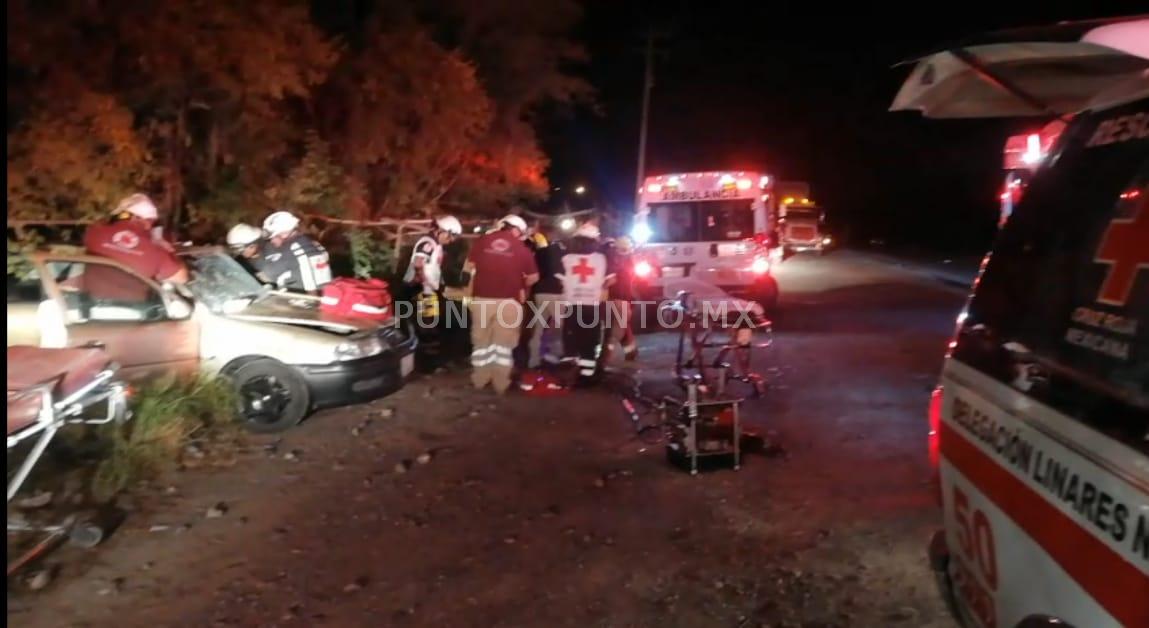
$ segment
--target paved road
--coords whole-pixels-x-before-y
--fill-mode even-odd
[[[59,553],[62,574],[45,592],[10,599],[9,619],[18,626],[774,626],[949,626],[925,566],[924,545],[940,517],[927,482],[925,406],[962,298],[959,292],[873,258],[842,252],[822,258],[795,257],[777,269],[784,296],[773,347],[757,361],[771,379],[767,398],[748,402],[747,416],[781,445],[783,455],[749,458],[743,470],[691,477],[668,468],[659,449],[632,440],[615,397],[603,390],[544,400],[512,396],[501,400],[468,390],[462,373],[433,375],[380,403],[318,415],[280,441],[257,440],[228,467],[180,473],[125,503],[133,515],[113,539],[93,554]],[[655,384],[664,379],[673,353],[673,336],[664,332],[642,336],[641,375]],[[229,506],[224,517],[206,518],[205,511],[220,500]]]

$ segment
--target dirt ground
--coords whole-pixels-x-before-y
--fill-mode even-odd
[[[747,400],[743,415],[782,447],[781,455],[747,457],[743,469],[690,476],[667,465],[661,446],[637,441],[614,393],[599,390],[546,399],[473,392],[461,371],[425,377],[377,403],[321,413],[279,439],[256,437],[232,465],[176,473],[125,501],[129,519],[97,550],[62,549],[47,560],[57,575],[46,589],[31,594],[10,582],[8,618],[14,626],[660,626],[914,626],[950,626],[925,562],[926,542],[941,520],[928,483],[925,409],[962,296],[911,273],[845,251],[822,258],[794,258],[778,271],[784,295],[773,346],[755,357],[771,386],[764,398]],[[641,336],[640,376],[653,388],[667,385],[675,337],[662,332]]]

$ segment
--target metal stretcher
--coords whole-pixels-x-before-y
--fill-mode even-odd
[[[126,418],[126,386],[116,378],[116,366],[100,348],[49,349],[27,346],[13,346],[7,350],[7,448],[10,453],[15,448],[31,442],[31,448],[7,483],[7,502],[11,502],[60,430],[67,424],[101,425]],[[99,527],[70,519],[56,524],[36,525],[8,518],[8,533],[43,532],[48,537],[7,565],[10,575],[66,536],[77,545],[92,547],[102,540],[103,532]]]
[[[653,431],[665,439],[667,458],[673,464],[695,475],[706,468],[741,468],[745,435],[741,416],[743,399],[726,395],[726,385],[730,380],[751,384],[756,397],[764,393],[765,380],[750,368],[752,348],[772,345],[772,325],[757,305],[719,292],[712,292],[702,299],[695,299],[690,291],[679,291],[673,301],[665,305],[660,320],[674,322],[680,331],[674,371],[676,382],[685,392],[684,398],[669,396],[656,399],[645,396],[637,379],[629,379],[623,391],[623,412],[634,426],[638,437]],[[643,424],[642,415],[653,412],[657,417],[655,423]],[[754,335],[764,333],[766,337],[755,339]],[[749,435],[753,439],[762,440],[757,435]],[[711,350],[717,350],[709,360]]]
[[[723,294],[695,296],[694,292],[680,291],[674,299],[663,308],[673,314],[679,324],[679,336],[674,371],[675,377],[684,389],[689,381],[695,383],[701,396],[720,399],[725,397],[728,382],[735,381],[750,385],[756,398],[765,392],[765,379],[752,368],[753,348],[764,348],[772,345],[772,324],[757,304]]]

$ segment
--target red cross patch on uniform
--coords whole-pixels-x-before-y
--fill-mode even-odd
[[[134,249],[138,247],[140,243],[140,239],[138,235],[132,231],[124,230],[114,234],[112,238],[112,243],[116,246],[127,249]]]

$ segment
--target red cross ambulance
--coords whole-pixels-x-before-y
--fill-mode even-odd
[[[640,248],[635,274],[640,290],[653,297],[674,296],[664,294],[664,289],[685,278],[706,283],[757,301],[770,311],[778,300],[778,285],[771,273],[772,257],[766,236],[774,222],[772,177],[758,172],[734,171],[730,172],[694,172],[648,177],[639,193],[640,202],[631,235]]]
[[[1004,222],[962,314],[930,407],[930,453],[937,470],[945,526],[930,543],[930,559],[944,598],[962,625],[989,627],[1071,626],[1084,628],[1149,627],[1149,19],[1137,18],[1077,23],[994,35],[920,59],[893,103],[893,110],[919,110],[929,117],[1049,116],[1070,120],[1033,169],[1023,193]]]

